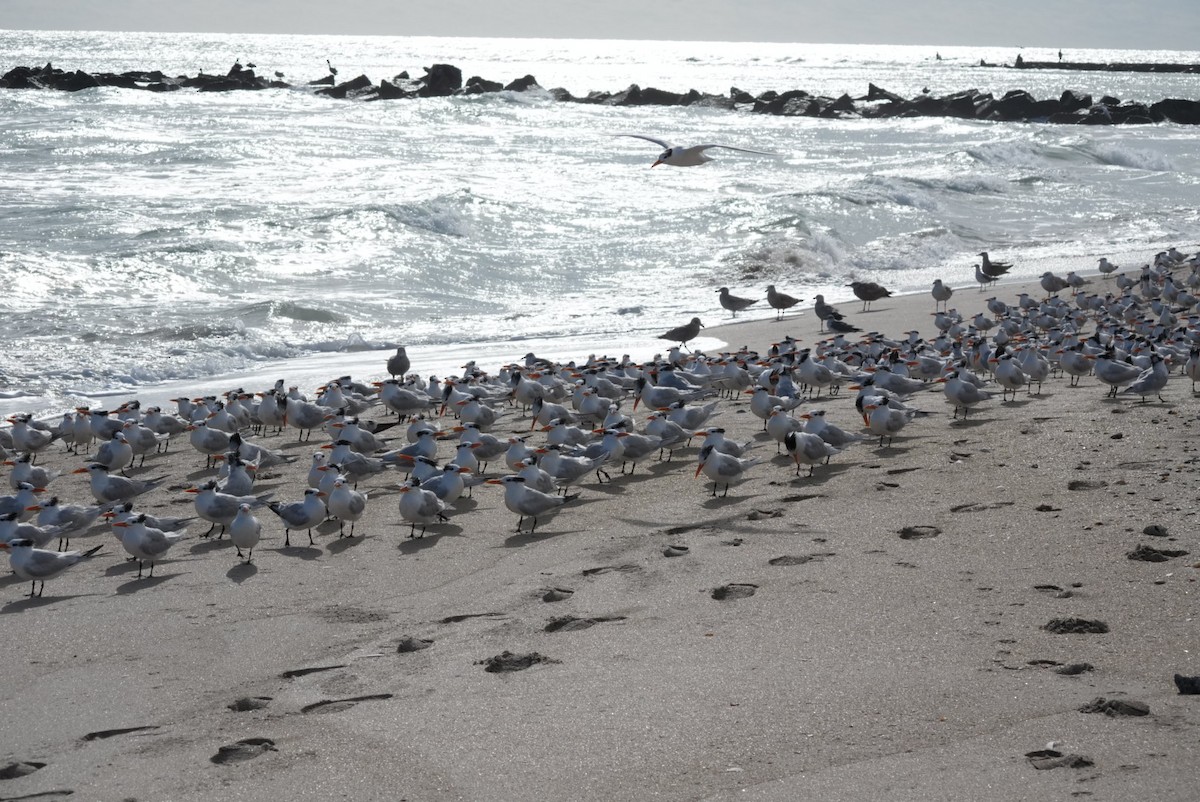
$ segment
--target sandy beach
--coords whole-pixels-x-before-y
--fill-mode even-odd
[[[1172,675],[1200,676],[1200,637],[1195,620],[1200,560],[1195,518],[1197,410],[1192,384],[1176,367],[1160,401],[1118,396],[1090,375],[1073,388],[1063,376],[1005,403],[997,396],[956,420],[937,382],[912,395],[922,412],[884,448],[871,436],[799,477],[742,399],[722,400],[714,422],[732,439],[760,440],[750,478],[717,498],[696,471],[698,443],[603,484],[585,478],[578,499],[522,534],[498,487],[483,484],[416,540],[398,514],[398,471],[362,481],[370,501],[353,539],[338,539],[336,520],[284,542],[281,521],[262,508],[263,539],[250,566],[238,560],[228,538],[203,538],[199,521],[146,579],[105,526],[72,540],[71,549],[105,545],[98,555],[46,583],[44,597],[28,599],[29,583],[10,574],[0,581],[0,613],[6,635],[3,754],[0,799],[46,798],[178,800],[241,799],[917,800],[1194,799],[1200,764],[1200,696],[1179,694]],[[194,515],[190,487],[214,474],[183,437],[130,475],[168,478],[137,507],[161,515]],[[762,351],[789,334],[806,347],[826,337],[808,302],[782,320],[723,326],[715,302],[704,334]],[[932,339],[934,300],[924,294],[883,299],[863,314],[858,303],[839,303],[849,323],[897,337],[913,329]],[[260,477],[254,491],[284,502],[298,501],[320,433],[304,443],[291,431],[257,440],[297,459]],[[91,504],[81,459],[55,443],[37,461],[64,472],[46,493]],[[959,283],[950,304],[969,320],[989,296],[1046,295],[1038,285],[1004,285],[982,292]],[[848,431],[862,431],[852,389],[804,403]],[[528,433],[529,419],[510,407],[492,433]],[[1104,622],[1107,632],[1054,632],[1054,621]],[[1111,291],[1113,280],[1091,275],[1089,291]],[[454,454],[450,440],[440,443],[441,462]]]

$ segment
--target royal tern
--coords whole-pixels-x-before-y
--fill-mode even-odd
[[[1166,360],[1155,354],[1151,354],[1150,360],[1151,366],[1140,373],[1138,377],[1120,393],[1138,395],[1142,398],[1142,403],[1146,403],[1148,396],[1155,395],[1161,402],[1166,400],[1162,398],[1161,391],[1166,385],[1169,378],[1169,370]]]
[[[444,512],[447,506],[436,494],[421,487],[417,481],[409,479],[399,485],[400,496],[398,507],[402,519],[410,523],[410,538],[416,537],[415,528],[419,524],[422,529],[420,537],[424,537],[427,525],[448,519]]]
[[[252,560],[252,552],[260,540],[262,524],[253,514],[251,505],[243,503],[239,507],[238,512],[228,527],[230,538],[234,545],[239,558],[243,556],[241,550],[246,549],[245,561],[248,565]]]
[[[959,375],[959,371],[955,370],[936,381],[944,384],[943,390],[947,401],[954,404],[953,418],[957,419],[959,408],[963,410],[964,419],[968,416],[970,407],[991,399],[991,393],[982,390],[973,384],[965,381]]]
[[[106,466],[96,463],[92,463],[85,467],[72,472],[79,474],[86,473],[90,474],[90,489],[97,502],[104,504],[127,501],[152,490],[161,485],[166,476],[148,480],[142,480],[110,475]]]
[[[344,535],[344,523],[349,522],[351,526],[349,537],[353,538],[356,521],[364,515],[369,495],[355,490],[341,477],[336,477],[333,482],[333,490],[329,492],[326,504],[329,513],[337,518],[339,523],[339,538]]]
[[[747,471],[763,461],[759,458],[742,459],[722,452],[711,445],[705,445],[700,449],[695,477],[699,477],[702,472],[713,482],[712,496],[716,496],[718,486],[724,485],[723,497],[727,495],[730,486],[744,481],[747,477]]]
[[[187,489],[183,492],[195,494],[194,507],[199,517],[212,523],[209,529],[202,537],[206,537],[217,525],[221,526],[220,538],[236,516],[241,504],[249,504],[255,508],[265,504],[268,494],[261,497],[231,495],[218,491],[216,480],[209,480],[202,485]]]
[[[779,453],[788,435],[803,429],[803,423],[790,415],[780,406],[776,405],[772,409],[765,423],[767,433],[777,444],[777,454]]]
[[[916,415],[915,411],[894,409],[885,404],[869,403],[864,405],[864,411],[867,416],[867,427],[870,432],[880,437],[879,448],[884,447],[884,438],[887,438],[889,448],[894,437]]]
[[[847,432],[826,420],[826,411],[822,409],[815,409],[798,416],[805,421],[803,431],[819,436],[823,441],[840,450],[864,439],[861,435]]]
[[[752,440],[739,443],[725,438],[725,429],[721,427],[709,427],[702,430],[694,432],[694,436],[701,436],[705,438],[701,445],[701,449],[709,445],[717,450],[730,456],[740,458],[744,456],[757,444]]]
[[[36,524],[21,521],[17,513],[11,512],[0,515],[0,542],[8,542],[24,539],[32,541],[39,548],[47,544],[56,537],[60,537],[61,527],[43,527]],[[39,505],[34,505],[28,508],[30,514],[41,509]]]
[[[538,491],[528,486],[524,478],[517,475],[508,475],[500,478],[486,480],[490,484],[504,485],[504,504],[511,512],[520,515],[516,531],[521,533],[525,517],[531,518],[530,535],[535,531],[539,517],[544,517],[560,509],[568,502],[578,498],[579,493],[562,496],[552,495]]]
[[[828,462],[831,456],[839,454],[840,450],[830,445],[818,435],[802,431],[788,431],[784,439],[784,445],[789,456],[796,465],[796,475],[799,476],[801,464],[807,464],[811,467],[807,476],[812,477],[815,465]]]
[[[27,539],[18,539],[0,544],[0,549],[8,549],[10,558],[10,567],[19,578],[32,582],[29,597],[41,597],[46,579],[54,578],[72,566],[95,555],[103,546],[99,545],[85,552],[76,551],[62,552],[35,548],[33,542]],[[37,582],[41,582],[41,588],[37,587]]]
[[[50,527],[55,526],[60,528],[60,550],[64,545],[68,545],[71,535],[85,530],[98,520],[103,510],[99,505],[86,506],[80,505],[60,504],[59,498],[55,496],[34,506],[40,506],[37,518],[37,524],[42,527]]]
[[[279,502],[268,502],[267,507],[280,518],[285,527],[285,547],[290,547],[290,529],[306,529],[310,540],[310,545],[314,545],[312,529],[324,520],[327,512],[323,492],[314,488],[305,488],[304,497],[301,501],[286,504]]]
[[[421,484],[421,488],[433,493],[448,506],[453,504],[460,497],[464,491],[480,482],[478,478],[473,476],[470,469],[451,462],[443,466],[440,472]]]
[[[775,153],[714,143],[685,147],[673,145],[666,141],[646,135],[626,133],[616,135],[641,139],[658,145],[664,149],[650,167],[654,167],[663,164],[679,167],[698,166],[714,160],[704,152],[713,148],[721,148],[734,151],[769,156],[778,156]]]
[[[62,473],[59,471],[33,465],[33,455],[27,452],[13,459],[5,459],[2,464],[13,466],[9,476],[10,487],[15,490],[24,482],[29,483],[34,487],[45,488]]]
[[[144,563],[150,563],[149,577],[153,577],[155,563],[165,556],[170,547],[184,539],[187,535],[182,532],[166,532],[148,526],[144,515],[139,515],[129,521],[118,521],[113,525],[124,530],[120,540],[124,548],[139,564],[138,578],[142,578]]]

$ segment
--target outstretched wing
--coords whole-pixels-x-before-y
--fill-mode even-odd
[[[669,149],[673,147],[670,143],[660,139],[646,135],[630,133],[619,133],[613,135],[616,136],[633,137],[654,143],[665,149]]]
[[[718,148],[761,155],[772,156],[778,157],[779,153],[750,149],[733,146],[713,143],[715,144],[705,144],[694,146],[694,150],[701,151],[712,148]]]

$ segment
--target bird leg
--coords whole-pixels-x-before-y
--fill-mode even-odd
[[[285,547],[290,547],[290,530],[285,527]]]

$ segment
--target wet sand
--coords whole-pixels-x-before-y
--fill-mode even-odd
[[[956,422],[937,384],[915,395],[913,404],[930,413],[911,422],[887,449],[868,438],[802,477],[765,441],[751,479],[717,498],[695,473],[695,447],[602,485],[585,480],[579,500],[521,534],[497,487],[481,486],[423,538],[411,539],[397,512],[397,473],[362,482],[371,499],[353,540],[338,539],[336,521],[319,525],[312,548],[302,532],[284,549],[282,524],[263,509],[264,539],[249,566],[240,564],[228,539],[200,538],[200,525],[144,580],[107,529],[72,541],[72,549],[107,544],[97,557],[48,582],[42,599],[23,599],[29,584],[10,576],[0,580],[0,615],[6,635],[3,762],[37,769],[0,784],[0,798],[71,791],[82,799],[649,799],[1192,799],[1200,770],[1200,702],[1177,692],[1172,675],[1200,675],[1200,638],[1194,618],[1200,573],[1194,513],[1197,407],[1189,380],[1175,375],[1159,401],[1111,400],[1092,376],[1070,389],[1064,377],[1006,404],[992,399]],[[191,515],[193,497],[182,489],[208,477],[203,457],[182,440],[132,475],[171,477],[139,507],[159,514]],[[931,296],[879,300],[870,314],[839,303],[850,321],[868,330],[933,334]],[[704,333],[761,349],[788,334],[808,345],[823,336],[807,303],[805,315],[716,329]],[[297,458],[260,479],[256,490],[283,501],[299,500],[314,447],[289,433],[262,441]],[[740,400],[723,402],[717,422],[739,439],[764,439],[761,423]],[[847,430],[860,430],[851,390],[807,403]],[[983,292],[959,286],[950,304],[969,317],[991,293],[1012,301],[1020,285]],[[1148,716],[1080,712],[1097,698],[1145,703]],[[67,474],[50,491],[79,504],[90,497],[82,477]],[[1104,622],[1107,633],[1055,633],[1046,626],[1067,619]],[[38,463],[69,471],[83,462],[55,444]],[[1128,557],[1140,546],[1189,553],[1153,562]],[[526,433],[529,420],[510,410],[493,431]]]

